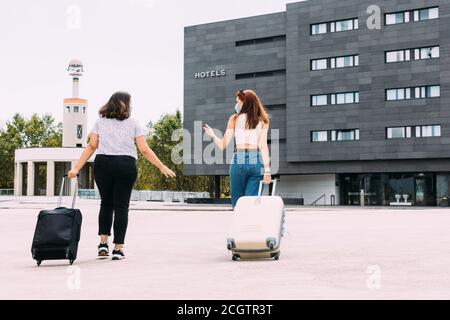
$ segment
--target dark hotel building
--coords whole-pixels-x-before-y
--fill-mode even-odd
[[[360,205],[361,193],[364,189],[365,205],[402,206],[448,206],[450,184],[450,0],[341,0],[311,0],[287,5],[286,11],[266,15],[186,27],[185,32],[184,127],[192,133],[196,130],[195,121],[201,121],[223,131],[235,104],[234,91],[245,88],[256,90],[272,117],[271,129],[279,129],[280,164],[279,169],[279,193],[285,198],[303,198],[307,206],[320,199],[319,204],[330,204],[334,198],[337,205]],[[228,165],[211,165],[200,162],[192,144],[190,164],[185,165],[185,175],[220,177],[228,176]]]

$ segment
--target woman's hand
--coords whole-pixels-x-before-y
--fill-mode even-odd
[[[78,176],[79,172],[77,169],[73,169],[68,172],[68,176],[70,179],[74,179]]]
[[[203,128],[205,132],[210,138],[214,139],[215,135],[215,134],[213,130],[209,125],[205,124]]]
[[[266,185],[270,185],[272,178],[270,173],[265,173],[264,176],[263,183]]]
[[[167,178],[172,178],[176,177],[176,175],[172,170],[167,167],[168,166],[163,165],[160,169],[160,172]]]

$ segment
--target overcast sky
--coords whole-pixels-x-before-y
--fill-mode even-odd
[[[297,1],[272,0],[65,0],[16,0],[0,2],[0,56],[2,64],[0,79],[1,103],[0,124],[11,118],[16,111],[25,115],[51,113],[60,122],[62,118],[62,99],[71,97],[71,81],[66,72],[67,63],[73,58],[79,58],[85,65],[85,74],[81,80],[80,96],[89,100],[89,128],[96,117],[98,108],[117,90],[127,90],[133,95],[133,115],[144,124],[151,120],[155,121],[164,113],[182,109],[183,97],[183,43],[184,27],[192,25],[284,11],[286,3]]]

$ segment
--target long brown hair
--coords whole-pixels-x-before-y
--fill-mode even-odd
[[[269,116],[267,112],[256,93],[252,90],[239,90],[236,95],[243,103],[241,111],[237,116],[237,117],[243,114],[247,114],[247,118],[246,129],[255,129],[261,121],[265,124],[269,124]]]
[[[100,109],[99,114],[102,118],[112,119],[116,119],[120,121],[126,120],[126,119],[130,118],[131,114],[131,95],[126,92],[117,92],[112,95],[107,104]]]

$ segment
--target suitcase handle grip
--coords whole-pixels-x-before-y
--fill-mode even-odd
[[[271,196],[275,196],[276,186],[277,188],[277,182],[279,182],[275,179],[273,180],[271,180],[271,184],[273,184],[272,192]],[[262,196],[263,188],[263,182],[265,181],[261,180],[259,186],[258,196],[260,197]]]
[[[58,203],[57,207],[60,208],[61,208],[61,206],[63,194],[65,182],[68,177],[68,175],[66,174],[64,175],[63,176],[60,191],[59,200],[58,198]],[[77,175],[77,183],[76,183],[73,197],[72,204],[72,209],[76,208],[75,207],[78,190],[78,183],[79,175]]]

